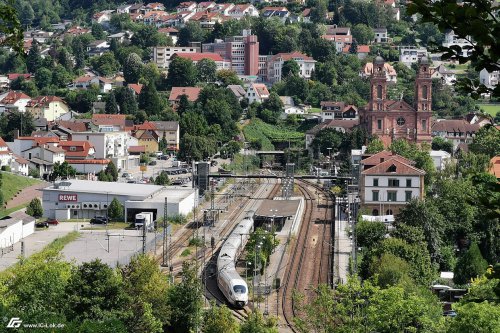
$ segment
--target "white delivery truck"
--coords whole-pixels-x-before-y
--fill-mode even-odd
[[[148,231],[150,231],[154,229],[153,213],[151,212],[142,212],[135,215],[135,223],[134,225],[136,229],[140,229],[144,228],[144,224]]]

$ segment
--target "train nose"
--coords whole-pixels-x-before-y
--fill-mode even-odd
[[[246,302],[242,301],[236,301],[235,304],[235,306],[239,308],[243,308],[246,304]]]

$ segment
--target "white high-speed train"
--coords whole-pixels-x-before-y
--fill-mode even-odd
[[[217,261],[217,285],[228,301],[234,306],[242,308],[248,303],[248,287],[246,281],[236,272],[235,264],[238,257],[249,238],[249,234],[253,231],[254,223],[252,216],[247,216],[236,226],[222,246]]]

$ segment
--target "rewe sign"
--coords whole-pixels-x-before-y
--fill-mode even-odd
[[[75,194],[59,194],[59,201],[70,202],[76,202],[77,200],[77,195]]]

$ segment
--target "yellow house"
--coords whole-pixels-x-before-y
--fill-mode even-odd
[[[53,121],[65,114],[69,112],[69,108],[67,104],[60,98],[56,96],[40,96],[30,100],[26,106],[26,111],[32,114],[34,118],[44,118],[48,121]]]
[[[159,150],[159,146],[158,137],[154,131],[150,130],[146,130],[136,137],[138,140],[138,144],[139,146],[143,146],[145,147],[145,151],[146,153],[150,153],[155,152]]]

